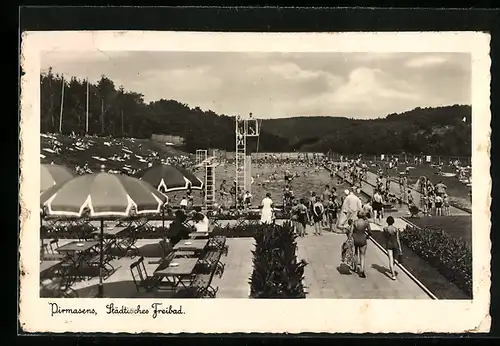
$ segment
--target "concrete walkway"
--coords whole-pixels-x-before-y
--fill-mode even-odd
[[[249,298],[250,290],[249,282],[252,274],[253,266],[253,255],[251,251],[254,249],[254,238],[228,238],[227,243],[229,247],[228,256],[226,257],[222,256],[222,262],[226,264],[222,278],[214,277],[213,282],[213,286],[218,286],[219,290],[217,294],[217,298]]]
[[[305,269],[305,282],[308,298],[351,299],[430,299],[426,293],[400,269],[396,269],[398,275],[396,281],[392,281],[387,274],[388,270],[388,260],[386,255],[372,243],[369,242],[367,251],[365,272],[367,277],[364,279],[340,266],[340,253],[341,245],[345,239],[344,235],[329,233],[323,233],[322,237],[310,235],[298,239],[299,258],[306,260],[308,264]]]

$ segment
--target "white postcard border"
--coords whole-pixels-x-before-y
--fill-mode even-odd
[[[20,192],[21,216],[20,251],[21,255],[20,322],[25,332],[147,332],[170,333],[188,332],[215,333],[248,332],[298,333],[303,332],[483,332],[488,331],[491,323],[489,314],[490,294],[490,206],[491,202],[490,151],[490,79],[489,34],[466,32],[376,33],[319,33],[297,34],[150,32],[27,32],[23,34],[21,61],[24,74],[22,78],[21,123],[21,163]],[[209,299],[190,300],[139,299],[39,299],[39,216],[40,92],[40,52],[57,51],[79,50],[126,51],[198,51],[279,52],[462,52],[471,54],[472,71],[473,177],[473,289],[474,297],[473,301],[365,300],[307,299],[303,300]],[[184,315],[165,315],[154,318],[150,315],[106,315],[105,306],[111,302],[117,305],[150,307],[154,302],[183,307]],[[51,316],[49,302],[57,302],[62,308],[95,308],[97,315],[61,315]]]

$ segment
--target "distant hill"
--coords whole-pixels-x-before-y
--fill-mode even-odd
[[[300,151],[315,151],[326,152],[330,150],[335,152],[348,154],[361,153],[369,154],[388,153],[407,153],[418,154],[423,153],[439,155],[462,156],[471,156],[471,107],[467,105],[454,105],[434,108],[418,108],[398,114],[389,114],[384,119],[359,120],[337,117],[302,117],[283,119],[264,120],[261,127],[271,133],[289,140],[290,149]]]

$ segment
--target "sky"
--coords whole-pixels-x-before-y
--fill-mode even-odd
[[[302,116],[340,116],[359,119],[371,119],[420,107],[431,107],[458,104],[471,104],[471,63],[469,54],[461,53],[246,53],[212,52],[173,52],[103,51],[75,52],[56,51],[43,53],[41,60],[42,72],[52,67],[54,73],[64,74],[65,78],[76,77],[96,82],[102,74],[114,81],[117,87],[143,94],[146,102],[162,99],[174,99],[189,106],[228,115],[245,115],[251,112],[257,118],[269,119]]]

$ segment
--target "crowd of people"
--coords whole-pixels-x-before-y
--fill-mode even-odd
[[[423,211],[426,215],[446,216],[450,216],[450,211],[449,198],[446,192],[447,186],[441,181],[434,185],[429,179],[424,176],[419,179],[418,183],[420,191],[420,204]]]

